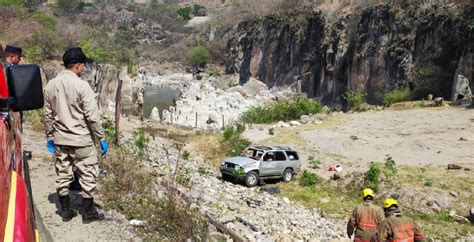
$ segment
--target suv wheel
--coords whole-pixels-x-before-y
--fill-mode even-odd
[[[255,171],[251,171],[247,173],[245,177],[245,182],[246,186],[251,187],[256,186],[258,184],[259,178],[259,176]]]
[[[288,182],[291,181],[292,177],[293,179],[293,173],[291,169],[286,169],[283,173],[283,174],[282,178],[284,182]]]

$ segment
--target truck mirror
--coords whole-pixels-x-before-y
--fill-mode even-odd
[[[11,109],[16,112],[20,111],[24,111],[38,109],[43,107],[44,103],[43,91],[40,70],[38,66],[34,64],[28,64],[24,65],[17,65],[7,68],[7,79],[9,92],[9,96],[13,98],[13,104],[11,105]]]

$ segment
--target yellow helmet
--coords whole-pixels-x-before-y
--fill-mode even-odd
[[[365,188],[363,191],[363,198],[368,197],[366,196],[370,196],[374,197],[374,193],[373,190],[369,188]]]
[[[392,205],[396,205],[398,208],[398,204],[396,200],[391,198],[389,198],[385,200],[383,206],[384,208],[388,208],[392,206]]]

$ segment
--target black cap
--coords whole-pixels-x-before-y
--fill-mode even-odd
[[[81,63],[92,63],[93,61],[85,56],[85,55],[80,47],[74,47],[67,50],[66,51],[63,56],[63,59],[64,65],[70,64]]]
[[[5,52],[8,52],[14,54],[20,55],[20,56],[24,57],[24,55],[22,53],[22,48],[16,46],[10,45],[6,45]]]

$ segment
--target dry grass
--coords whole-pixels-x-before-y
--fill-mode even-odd
[[[220,162],[227,156],[221,151],[220,145],[223,141],[222,135],[218,133],[198,133],[193,137],[191,138],[190,142],[190,146],[194,148],[198,153],[204,157],[205,161],[217,169],[220,165]]]
[[[144,166],[138,159],[125,148],[117,148],[112,145],[107,158],[101,164],[107,171],[107,176],[103,177],[99,191],[100,196],[107,208],[117,210],[121,212],[129,219],[137,219],[146,221],[147,225],[138,231],[143,239],[148,240],[161,240],[184,241],[189,239],[194,240],[201,240],[207,237],[207,222],[197,210],[189,208],[181,197],[177,194],[176,179],[176,174],[170,174],[169,181],[164,187],[164,196],[159,199],[156,190],[159,186],[156,182],[156,176],[154,172]]]
[[[439,109],[443,109],[448,108],[451,102],[447,101],[443,101],[443,106],[439,107],[434,107],[432,101],[408,101],[406,102],[394,103],[387,109],[396,110],[403,110],[418,109],[425,108],[430,109],[434,109],[438,110]]]

